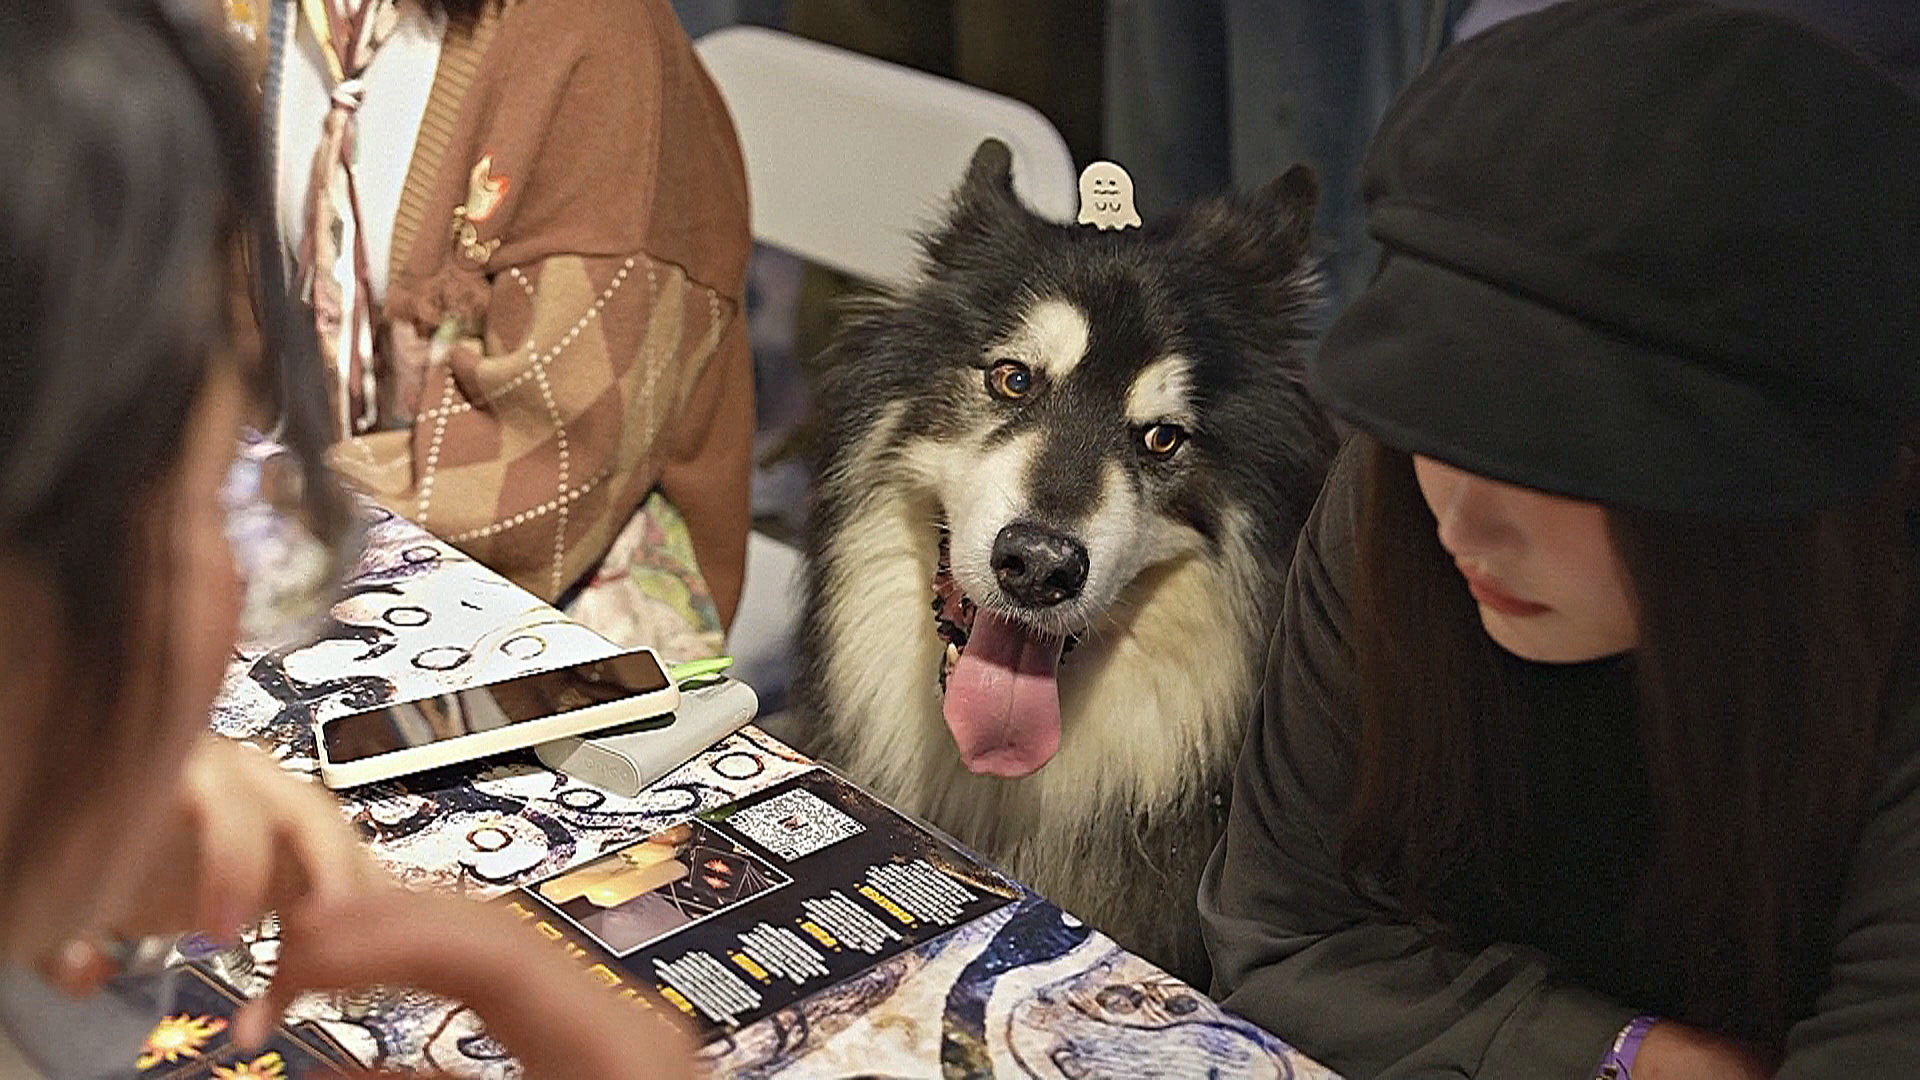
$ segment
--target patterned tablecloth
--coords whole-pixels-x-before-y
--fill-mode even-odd
[[[704,1056],[715,1075],[805,1077],[1328,1077],[1332,1074],[1044,901],[1033,895],[706,1048]],[[372,542],[326,637],[289,653],[239,648],[213,719],[216,731],[269,748],[294,770],[314,770],[313,719],[613,653],[610,643],[403,520],[386,516],[372,528]],[[654,830],[804,771],[809,760],[750,726],[633,799],[616,797],[523,760],[437,773],[344,793],[343,804],[380,859],[408,884],[487,897],[636,841]],[[314,1021],[368,1065],[438,1068],[460,1076],[513,1077],[519,1071],[469,1011],[442,1000],[404,992],[304,999],[295,1018]],[[277,943],[272,922],[212,961],[229,981],[252,993],[272,974]]]

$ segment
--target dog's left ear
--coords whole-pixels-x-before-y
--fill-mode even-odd
[[[1215,269],[1254,285],[1276,285],[1293,280],[1302,263],[1312,259],[1312,224],[1320,188],[1312,168],[1300,163],[1253,191],[1218,197],[1197,203],[1182,215],[1172,235],[1173,244],[1191,252]]]

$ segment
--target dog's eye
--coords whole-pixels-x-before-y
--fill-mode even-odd
[[[986,390],[995,397],[1008,401],[1024,398],[1032,390],[1033,378],[1031,371],[1023,364],[1013,361],[1003,361],[996,364],[986,372],[985,381]]]
[[[1141,435],[1141,441],[1145,450],[1154,457],[1163,458],[1171,456],[1188,439],[1188,433],[1176,424],[1160,423],[1145,428]]]

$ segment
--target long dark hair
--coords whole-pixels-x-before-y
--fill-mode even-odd
[[[1637,698],[1637,738],[1653,829],[1630,921],[1631,933],[1677,972],[1677,1018],[1780,1048],[1789,1022],[1809,1009],[1830,958],[1834,907],[1875,774],[1876,738],[1914,611],[1913,555],[1905,518],[1912,494],[1896,481],[1857,505],[1803,517],[1749,521],[1611,510],[1609,530],[1633,588],[1641,638],[1629,661]],[[1510,661],[1486,634],[1416,485],[1409,455],[1368,441],[1352,615],[1360,727],[1355,786],[1342,851],[1349,874],[1367,874],[1438,933],[1472,915],[1449,908],[1448,880],[1483,871],[1497,881],[1529,816],[1520,752],[1528,713],[1504,673]]]
[[[25,789],[6,793],[28,806],[59,808],[76,789],[140,758],[158,718],[124,706],[128,687],[166,685],[165,631],[143,607],[170,570],[154,500],[177,469],[189,422],[216,357],[232,351],[243,320],[258,321],[263,356],[243,369],[262,412],[278,416],[278,435],[300,461],[313,523],[324,534],[341,529],[347,505],[322,466],[327,421],[314,344],[278,276],[279,259],[247,260],[243,250],[275,251],[264,168],[239,64],[222,26],[199,16],[201,5],[163,0],[46,0],[0,7],[0,144],[10,148],[7,178],[0,186],[0,558],[47,584],[59,640],[32,644],[60,652],[59,709],[19,720],[34,727],[24,741],[39,762],[93,762],[94,768],[30,769]],[[0,839],[0,865],[12,870],[47,850],[47,821],[16,820]],[[235,313],[227,300],[250,264],[263,272],[248,290],[254,312]]]

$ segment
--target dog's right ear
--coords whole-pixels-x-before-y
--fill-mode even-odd
[[[1012,173],[1012,156],[1010,148],[1001,140],[990,137],[981,142],[972,156],[962,187],[964,194],[1008,200],[1014,200]]]
[[[952,197],[952,207],[944,227],[927,236],[925,245],[928,257],[937,266],[953,266],[971,245],[998,235],[1027,216],[1013,188],[1011,150],[1003,141],[989,137],[975,149],[964,178]]]

